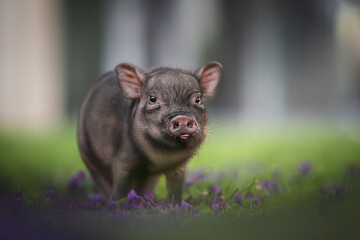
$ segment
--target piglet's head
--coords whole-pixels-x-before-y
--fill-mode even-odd
[[[132,115],[133,123],[133,129],[136,133],[135,139],[142,142],[146,141],[148,145],[155,148],[168,149],[196,149],[207,135],[207,117],[205,107],[203,103],[203,98],[210,98],[215,94],[221,75],[222,67],[220,63],[215,62],[211,62],[195,71],[187,71],[176,68],[161,67],[152,69],[146,72],[139,68],[131,64],[125,63],[121,64],[116,67],[118,82],[124,96],[135,101]]]

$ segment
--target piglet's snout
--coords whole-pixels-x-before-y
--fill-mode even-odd
[[[180,115],[175,117],[170,121],[169,128],[169,132],[174,136],[179,137],[184,140],[188,139],[191,135],[197,131],[198,127],[197,123],[194,119],[186,116],[185,116]]]

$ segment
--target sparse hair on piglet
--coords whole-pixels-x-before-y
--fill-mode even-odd
[[[160,67],[145,71],[129,63],[123,63],[116,66],[115,71],[104,74],[96,84],[89,91],[82,105],[78,120],[78,143],[81,155],[93,178],[97,184],[105,194],[115,200],[125,196],[133,189],[140,194],[144,194],[152,192],[159,177],[165,173],[167,183],[168,199],[176,203],[181,201],[186,172],[186,163],[197,150],[207,135],[208,128],[206,111],[202,98],[211,98],[215,93],[221,76],[222,66],[216,62],[211,62],[195,71],[188,71],[176,68]]]

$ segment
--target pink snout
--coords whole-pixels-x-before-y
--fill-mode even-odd
[[[185,116],[180,115],[175,117],[170,121],[169,128],[169,132],[174,136],[179,137],[184,140],[188,139],[191,135],[197,131],[198,127],[197,123],[194,119],[186,116]]]

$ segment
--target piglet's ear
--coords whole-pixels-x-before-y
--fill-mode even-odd
[[[200,85],[202,92],[202,97],[204,98],[208,98],[212,97],[215,93],[220,79],[221,78],[222,66],[220,63],[216,62],[210,62],[196,71],[195,73],[200,80]]]
[[[117,65],[115,69],[117,75],[118,83],[125,97],[128,98],[133,99],[140,98],[142,85],[144,81],[145,77],[144,71],[131,64],[127,63],[123,63],[118,65]]]

